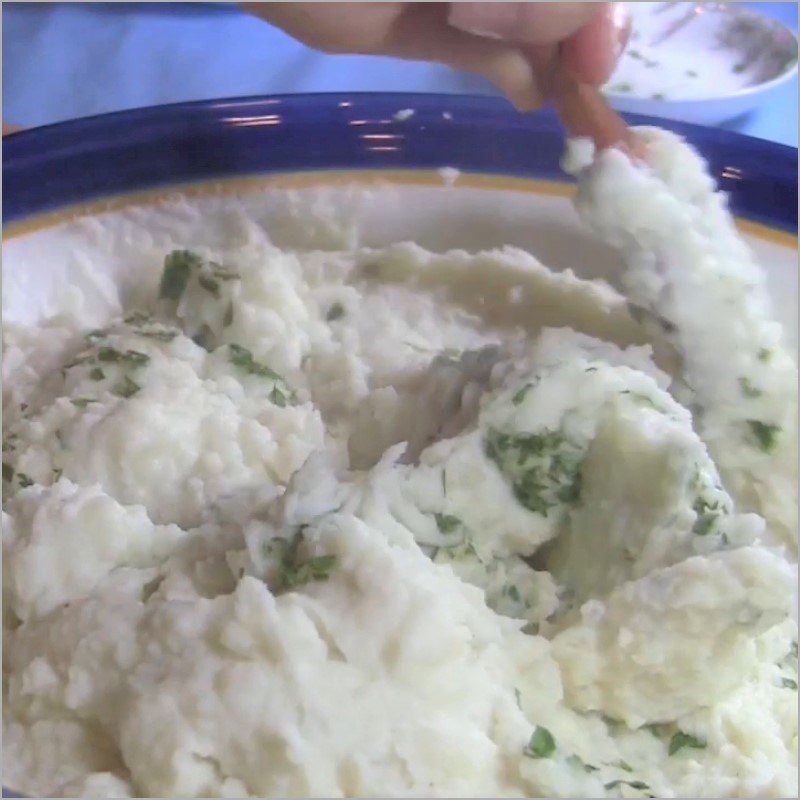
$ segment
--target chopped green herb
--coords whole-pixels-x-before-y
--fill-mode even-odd
[[[273,404],[281,408],[286,407],[287,403],[287,399],[283,392],[276,385],[272,389],[268,397]]]
[[[147,354],[134,350],[127,350],[123,352],[109,346],[103,346],[98,349],[97,358],[102,362],[122,362],[137,366],[145,364],[149,362],[150,358]]]
[[[303,533],[301,529],[285,547],[281,561],[278,587],[276,589],[276,593],[294,589],[309,582],[327,580],[336,563],[336,556],[332,555],[317,556],[304,560],[299,559],[299,550],[303,540]]]
[[[651,99],[661,101],[665,99],[665,94],[661,92],[656,92],[651,95]]]
[[[341,303],[336,302],[331,306],[326,315],[326,320],[330,322],[339,319],[345,315],[345,309]]]
[[[789,678],[783,677],[781,681],[782,687],[796,691],[798,690],[798,685],[796,681]]]
[[[694,70],[690,69],[685,71],[685,73],[687,77],[696,78],[698,77],[698,73]]]
[[[282,385],[273,388],[270,398],[276,405],[297,404],[297,399],[295,394],[280,375],[267,366],[255,360],[249,350],[237,344],[229,344],[229,362],[244,370],[249,374],[266,377]]]
[[[761,449],[765,452],[771,452],[774,448],[777,442],[778,435],[781,431],[781,427],[777,425],[765,423],[758,420],[746,420]]]
[[[74,398],[70,401],[76,408],[83,409],[87,407],[90,402],[97,402],[97,400],[90,398],[84,398],[80,397],[78,398]]]
[[[33,485],[34,481],[26,474],[21,472],[17,472],[17,478],[19,482],[21,488],[25,488]]]
[[[137,326],[141,325],[151,320],[151,315],[140,311],[134,311],[122,320],[127,324]]]
[[[202,266],[202,259],[195,253],[185,250],[174,250],[165,257],[163,270],[159,288],[159,299],[179,301],[185,290],[193,270],[198,269]]]
[[[214,348],[214,335],[212,329],[205,323],[192,338],[193,342],[208,352],[211,352]]]
[[[581,487],[581,454],[560,432],[546,430],[541,433],[512,435],[490,430],[486,440],[486,453],[512,483],[512,490],[519,503],[532,512],[547,516],[549,509],[561,503],[574,503],[579,499]]]
[[[236,366],[244,369],[247,373],[260,375],[277,380],[281,379],[279,375],[268,367],[254,360],[252,353],[248,349],[236,344],[229,344],[229,361]]]
[[[703,749],[707,748],[707,741],[681,731],[677,731],[672,737],[669,743],[668,752],[670,756],[675,754],[684,748]]]
[[[633,91],[633,86],[628,82],[621,82],[613,85],[608,88],[613,92],[624,93],[629,93]]]
[[[599,768],[591,764],[584,762],[576,753],[567,757],[566,762],[575,767],[589,773],[598,771]]]
[[[623,760],[618,760],[620,761],[615,762],[611,765],[620,769],[626,772],[633,772],[633,768],[629,764]]]
[[[129,398],[136,394],[142,388],[127,375],[112,389],[112,393],[123,398]]]
[[[671,728],[670,724],[656,723],[651,723],[643,726],[644,729],[649,731],[654,736],[658,738],[663,738],[670,734]]]
[[[204,274],[200,274],[198,278],[198,282],[200,286],[214,297],[219,299],[220,293],[220,289],[218,281]]]
[[[762,362],[766,362],[770,361],[774,353],[773,349],[765,348],[760,348],[757,354],[758,360]]]
[[[178,331],[169,329],[152,329],[148,330],[142,330],[138,331],[138,335],[144,337],[164,342],[169,342],[176,338]]]
[[[53,479],[52,477],[53,482],[57,482],[59,480],[63,473],[63,469],[61,468],[55,468],[52,470],[53,474]]]
[[[516,585],[513,584],[508,587],[508,596],[515,602],[520,602],[521,598],[519,590]]]
[[[532,758],[538,759],[550,757],[555,752],[556,748],[555,739],[547,728],[537,725],[527,745],[523,750],[523,755]]]
[[[627,308],[629,315],[638,323],[642,324],[647,316],[647,311],[642,307],[632,303],[628,303]]]
[[[451,533],[457,529],[462,524],[460,519],[458,517],[442,513],[436,512],[434,516],[438,529],[441,533],[446,534]]]
[[[589,373],[597,372],[599,367],[595,366],[591,366],[586,368],[585,368],[584,372]]]
[[[521,694],[518,688],[514,687],[514,691],[516,703],[518,707],[518,708],[522,709],[521,698]]]
[[[99,381],[105,379],[105,374],[102,369],[103,368],[98,367],[94,367],[89,373],[90,380]]]
[[[750,380],[746,377],[739,378],[739,383],[743,396],[750,398],[756,398],[763,395],[763,391],[754,386]]]
[[[3,480],[8,481],[12,481],[14,476],[14,468],[9,464],[5,462],[2,462],[2,476]]]
[[[104,329],[97,329],[91,331],[86,334],[84,338],[89,342],[94,342],[105,337],[107,335],[107,331]]]
[[[533,383],[528,383],[517,391],[512,398],[512,403],[517,406],[521,404],[529,391],[533,387]]]
[[[222,323],[223,327],[227,327],[231,325],[233,321],[234,317],[234,309],[232,301],[230,301],[227,306],[224,314]]]
[[[627,55],[631,57],[632,58],[639,60],[643,60],[643,56],[642,55],[639,51],[634,49],[631,49],[627,51]]]
[[[737,64],[733,66],[733,72],[739,74],[745,71],[747,67],[748,66],[744,63],[737,63]]]
[[[642,781],[635,780],[633,781],[618,779],[605,784],[604,788],[607,790],[611,790],[623,785],[625,785],[637,790],[644,791],[650,788],[648,784]]]

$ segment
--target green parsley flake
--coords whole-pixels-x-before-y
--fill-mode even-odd
[[[763,391],[754,386],[750,380],[744,376],[739,379],[739,383],[743,396],[750,398],[756,398],[763,395]]]
[[[26,488],[33,485],[34,481],[26,474],[21,472],[17,472],[17,478],[19,482],[21,488]]]
[[[287,403],[287,399],[285,395],[276,385],[272,389],[268,397],[272,403],[281,408],[286,407]]]
[[[326,315],[326,320],[330,322],[339,319],[345,315],[345,309],[341,303],[336,302],[331,306]]]
[[[703,749],[707,748],[707,741],[681,731],[677,731],[672,737],[669,743],[668,752],[670,756],[674,755],[684,748]]]
[[[187,250],[174,250],[165,257],[162,275],[159,287],[159,299],[176,301],[180,300],[187,286],[193,270],[202,268],[203,260],[196,254]]]
[[[516,585],[511,584],[508,588],[508,592],[507,590],[508,595],[513,601],[518,603],[521,602],[521,598],[519,590]]]
[[[94,381],[99,381],[105,379],[105,374],[102,369],[103,368],[98,367],[94,367],[89,373],[89,377]]]
[[[556,743],[554,738],[548,729],[537,725],[527,745],[523,750],[523,755],[532,758],[538,759],[551,757],[556,749]]]
[[[140,311],[134,311],[122,320],[127,324],[137,326],[139,326],[148,322],[152,319],[151,315]]]
[[[773,349],[765,348],[760,348],[757,353],[757,359],[763,363],[770,361],[774,353]]]
[[[232,324],[234,317],[234,310],[233,303],[234,302],[230,301],[227,306],[223,318],[222,323],[223,327],[228,327]]]
[[[3,480],[10,482],[13,480],[14,474],[14,470],[13,466],[3,461],[2,466],[2,476]]]
[[[627,82],[622,82],[613,85],[608,88],[613,92],[622,93],[630,93],[633,91],[633,87],[631,83]]]
[[[451,533],[461,526],[461,520],[455,516],[436,512],[434,516],[438,529],[441,533],[446,534]]]
[[[512,398],[512,403],[516,406],[520,405],[529,391],[533,387],[533,383],[528,383],[517,391]]]
[[[582,454],[558,431],[545,430],[540,433],[516,435],[489,431],[486,440],[486,454],[512,483],[512,489],[518,502],[532,512],[547,516],[549,509],[562,504],[574,504],[580,497]]]
[[[748,66],[744,63],[737,63],[737,64],[733,66],[733,72],[737,74],[739,74],[745,71],[747,67]]]
[[[279,577],[276,593],[292,590],[310,582],[327,580],[336,563],[336,556],[332,555],[317,556],[302,560],[298,554],[304,538],[302,530],[296,533],[291,542],[285,544],[285,548],[281,560]]]
[[[98,401],[92,398],[86,398],[80,397],[78,398],[74,398],[70,401],[76,408],[81,409],[85,409],[90,402],[96,402]]]
[[[690,69],[685,71],[685,73],[687,77],[696,78],[698,77],[698,73],[694,70]]]
[[[107,330],[103,329],[97,329],[87,333],[84,338],[89,342],[94,342],[105,337],[107,334]]]
[[[281,407],[290,404],[294,405],[298,402],[294,391],[290,389],[283,378],[269,367],[255,360],[249,350],[237,344],[229,344],[229,361],[249,374],[261,376],[275,381],[275,385],[270,393],[269,398],[272,402]]]
[[[149,362],[150,358],[147,354],[134,350],[121,351],[109,346],[103,346],[99,348],[97,355],[98,360],[102,362],[121,363],[125,363],[134,366],[140,366]]]
[[[625,785],[637,790],[644,791],[648,790],[650,788],[648,784],[638,780],[630,781],[618,779],[604,785],[605,790],[611,790],[623,785]]]
[[[798,685],[796,681],[790,678],[782,677],[781,684],[783,688],[785,688],[796,691],[798,690]]]
[[[747,420],[750,429],[757,440],[760,448],[765,452],[770,452],[776,447],[778,434],[781,432],[781,427],[777,425],[765,423],[758,420]]]
[[[55,468],[52,470],[53,474],[53,478],[52,479],[54,483],[58,481],[61,477],[63,473],[63,468]]]
[[[129,398],[136,394],[142,388],[127,375],[112,389],[112,393],[123,398]]]
[[[163,342],[169,342],[176,338],[179,332],[177,330],[167,329],[150,329],[146,330],[141,330],[137,332],[137,335]]]
[[[200,286],[214,297],[219,299],[220,293],[220,289],[218,281],[204,274],[200,274],[198,278],[198,282]]]

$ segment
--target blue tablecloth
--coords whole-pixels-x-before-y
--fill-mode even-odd
[[[257,94],[349,90],[422,91],[456,93],[494,93],[493,88],[482,79],[435,65],[361,56],[333,56],[316,53],[263,22],[225,4],[135,3],[126,4],[64,3],[41,4],[3,3],[3,120],[28,126],[132,107],[196,99]],[[726,125],[746,133],[797,146],[798,134],[798,84],[796,78],[754,113]],[[796,2],[747,4],[796,28],[798,15]]]

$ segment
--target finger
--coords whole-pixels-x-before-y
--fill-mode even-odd
[[[409,4],[407,12],[398,18],[386,43],[386,54],[403,58],[435,61],[457,69],[480,74],[487,78],[521,110],[529,110],[540,106],[544,98],[534,65],[522,50],[515,45],[481,37],[455,29],[447,24],[447,8],[441,4]]]
[[[644,154],[642,143],[619,115],[608,106],[597,88],[579,83],[565,70],[561,68],[556,70],[553,88],[553,100],[562,123],[570,136],[578,137],[583,136],[591,138],[599,151],[616,146],[635,158],[641,158]]]
[[[623,3],[604,3],[601,12],[564,42],[562,51],[565,64],[580,81],[593,85],[601,85],[608,80],[629,38],[631,29],[631,17]]]
[[[550,2],[507,3],[503,2],[456,2],[451,4],[448,19],[450,25],[463,31],[479,36],[530,45],[552,44],[566,39],[603,12],[608,3]]]

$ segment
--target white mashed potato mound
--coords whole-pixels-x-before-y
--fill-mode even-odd
[[[771,316],[762,276],[696,154],[672,134],[644,129],[648,163],[633,166],[623,155],[577,143],[564,164],[580,176],[579,211],[625,257],[624,296],[607,285],[552,271],[521,250],[431,253],[413,244],[335,251],[280,250],[253,220],[238,220],[228,248],[216,253],[176,240],[141,275],[152,293],[121,291],[123,313],[90,330],[66,311],[37,325],[5,324],[3,425],[4,785],[33,796],[508,797],[784,797],[797,795],[796,455],[796,367]]]

